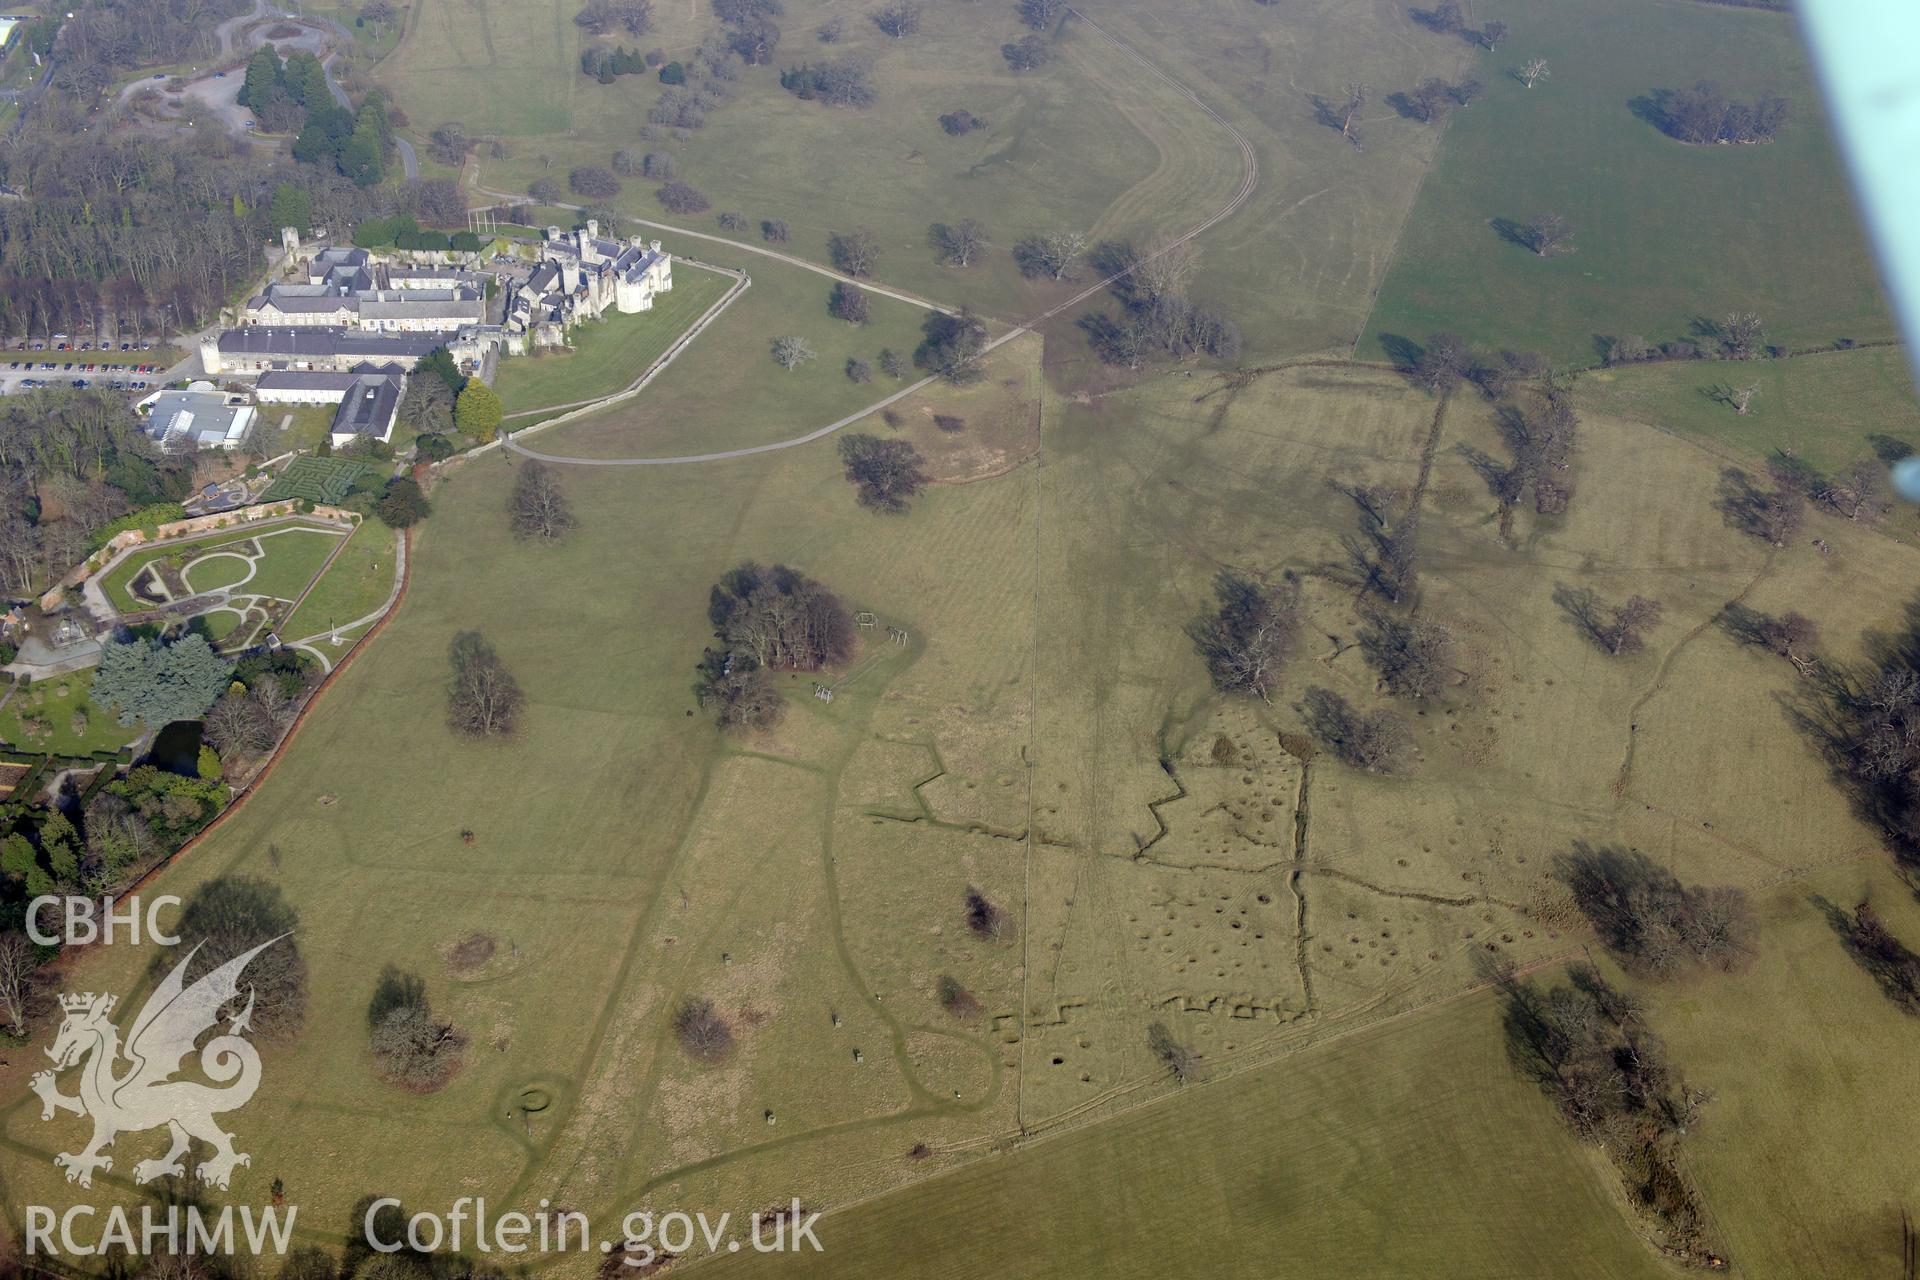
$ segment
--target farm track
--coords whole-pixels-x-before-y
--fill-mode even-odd
[[[1233,124],[1183,84],[1146,58],[1141,52],[1070,5],[1066,11],[1211,118],[1232,137],[1242,156],[1242,177],[1231,198],[1214,213],[1127,269],[1108,275],[987,342],[982,356],[1035,330],[1091,299],[1141,266],[1182,247],[1237,213],[1252,196],[1259,182],[1258,156],[1250,140]],[[732,460],[790,449],[813,443],[928,387],[937,379],[929,376],[832,423],[797,436],[767,444],[698,454],[639,458],[588,458],[535,451],[519,444],[516,438],[551,422],[501,436],[502,447],[527,457],[554,464],[608,467],[684,465]],[[636,218],[635,223],[723,244],[734,249],[775,259],[836,280],[852,280],[842,274],[794,256],[743,242]],[[951,308],[867,281],[857,281],[863,289],[944,314],[953,314]],[[616,401],[615,396],[570,410],[568,417],[583,416]],[[510,197],[475,184],[476,191],[499,198]],[[624,399],[637,389],[630,389],[616,395]]]

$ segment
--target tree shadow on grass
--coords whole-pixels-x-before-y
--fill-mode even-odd
[[[1877,458],[1885,464],[1890,466],[1916,453],[1915,446],[1905,440],[1882,433],[1868,434],[1867,440]]]
[[[1317,93],[1307,95],[1308,102],[1312,109],[1315,122],[1336,132],[1345,133],[1333,101]]]
[[[1650,94],[1636,95],[1628,100],[1627,105],[1629,112],[1636,118],[1665,133],[1667,129],[1667,116],[1661,105],[1661,95],[1671,91],[1657,90]]]
[[[1505,242],[1520,247],[1531,253],[1535,252],[1531,238],[1525,225],[1512,219],[1504,217],[1496,217],[1489,220],[1489,224],[1497,235]]]
[[[1393,109],[1401,119],[1420,119],[1420,113],[1408,95],[1402,91],[1396,91],[1387,95],[1384,100],[1387,105]]]
[[[1885,996],[1908,1015],[1920,1015],[1920,956],[1890,932],[1870,904],[1863,902],[1850,914],[1817,893],[1812,899],[1852,960],[1876,982]]]
[[[1403,335],[1388,333],[1380,333],[1376,339],[1391,362],[1401,369],[1412,369],[1417,365],[1425,350],[1422,345]]]
[[[1588,640],[1603,647],[1602,630],[1604,624],[1597,595],[1591,588],[1576,587],[1561,583],[1555,586],[1552,598],[1578,632]]]
[[[419,975],[403,971],[389,963],[382,971],[367,1010],[369,1027],[378,1026],[387,1014],[398,1008],[413,1006],[425,1006],[427,1002],[425,982]]]

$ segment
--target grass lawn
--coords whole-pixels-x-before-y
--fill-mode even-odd
[[[276,456],[289,450],[312,450],[329,434],[337,406],[268,404],[260,406],[261,426],[260,448],[269,456]]]
[[[342,540],[338,532],[291,528],[264,534],[258,539],[265,556],[256,564],[254,576],[242,587],[243,592],[288,600],[298,599]]]
[[[666,455],[717,450],[803,434],[875,401],[922,374],[912,371],[898,383],[878,371],[879,351],[890,347],[910,363],[927,311],[904,303],[871,295],[871,321],[863,326],[850,326],[827,313],[834,282],[814,273],[772,262],[748,263],[754,283],[637,398],[531,438],[529,447],[552,453],[605,457]],[[773,340],[786,334],[804,337],[818,356],[789,373],[774,362],[770,351]],[[875,369],[872,382],[857,385],[846,376],[845,365],[852,356],[867,360]]]
[[[609,314],[604,320],[580,325],[573,332],[574,349],[569,353],[506,358],[494,385],[508,414],[600,397],[621,390],[646,369],[678,336],[726,292],[733,282],[728,277],[680,263],[674,273],[675,289],[656,298],[652,311],[633,315]]]
[[[399,44],[407,21],[407,5],[399,6],[401,19],[378,31],[370,25],[358,22],[359,6],[348,4],[331,4],[319,5],[307,4],[300,10],[304,17],[331,20],[346,28],[353,36],[356,50],[367,60],[377,60],[392,52]]]
[[[142,726],[121,727],[113,714],[92,704],[88,696],[95,671],[90,668],[16,689],[0,711],[0,742],[17,751],[63,755],[82,755],[97,751],[114,751],[132,741],[142,730]],[[37,721],[41,727],[38,732],[29,732],[28,721]],[[85,716],[78,733],[75,729],[77,713]]]
[[[237,552],[230,554],[212,554],[204,556],[192,562],[182,574],[190,591],[201,593],[235,585],[249,576],[253,568],[252,561]]]
[[[318,581],[284,627],[285,639],[295,640],[326,631],[331,625],[348,623],[378,609],[392,593],[396,535],[378,520],[363,520],[326,573]]]
[[[128,556],[100,579],[100,585],[110,602],[123,611],[134,611],[150,607],[150,603],[134,597],[130,589],[131,583],[148,564],[176,556],[181,557],[183,564],[197,556],[226,546],[245,542],[251,535],[232,530],[220,530],[215,532],[188,539],[148,545]]]
[[[297,597],[341,536],[338,530],[306,524],[294,518],[243,529],[221,530],[194,538],[148,545],[130,555],[100,580],[102,590],[116,607],[129,613],[154,606],[132,594],[131,583],[148,564],[178,560],[190,588],[199,592],[238,584],[241,576],[235,558],[255,559],[252,576],[238,587],[238,593],[275,596],[290,600]],[[262,554],[256,558],[250,542],[259,537]],[[219,552],[198,565],[198,558]]]
[[[1514,34],[1487,68],[1488,95],[1452,118],[1436,169],[1423,186],[1359,352],[1377,358],[1399,337],[1422,343],[1430,332],[1449,329],[1490,345],[1543,350],[1559,361],[1590,364],[1613,335],[1638,334],[1656,342],[1692,336],[1693,323],[1738,309],[1762,314],[1771,340],[1794,348],[1891,336],[1892,328],[1791,15],[1706,4],[1632,0],[1607,5],[1561,0],[1519,6],[1493,0],[1474,15],[1510,19]],[[1792,117],[1776,143],[1750,147],[1690,147],[1671,140],[1637,114],[1634,104],[1660,89],[1684,87],[1703,77],[1715,78],[1736,98],[1774,91],[1790,100]],[[1559,213],[1577,226],[1573,252],[1544,261],[1495,230],[1499,218],[1521,224],[1542,211]],[[1535,56],[1547,58],[1552,75],[1529,91],[1503,71]]]

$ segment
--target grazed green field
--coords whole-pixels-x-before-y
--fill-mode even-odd
[[[1580,380],[1582,400],[1597,410],[1763,456],[1784,450],[1819,468],[1832,469],[1864,456],[1899,456],[1920,446],[1920,399],[1915,393],[1906,351],[1896,346],[1772,361],[1656,364],[1590,372]],[[1744,416],[1719,397],[1735,388],[1756,390]]]
[[[1738,309],[1762,314],[1772,341],[1798,347],[1890,337],[1892,330],[1791,16],[1705,4],[1633,0],[1605,5],[1559,0],[1521,6],[1495,3],[1475,7],[1477,18],[1505,17],[1514,33],[1489,65],[1487,98],[1454,115],[1435,170],[1423,186],[1368,325],[1360,354],[1377,357],[1395,337],[1419,341],[1444,328],[1490,344],[1546,351],[1557,360],[1590,364],[1613,335],[1640,334],[1655,342],[1692,337],[1692,323]],[[1690,147],[1671,140],[1637,114],[1635,102],[1662,88],[1685,88],[1706,76],[1738,98],[1774,91],[1789,99],[1793,116],[1776,143],[1749,147]],[[1494,220],[1525,221],[1543,211],[1557,212],[1578,226],[1572,253],[1546,261],[1502,237]],[[1549,60],[1551,76],[1530,90],[1500,72],[1536,55]]]
[[[1901,1211],[1920,1200],[1920,1177],[1910,1156],[1920,1138],[1920,1122],[1903,1103],[1917,1028],[1845,953],[1825,914],[1827,905],[1846,912],[1866,898],[1909,947],[1920,943],[1920,905],[1878,851],[1861,862],[1791,883],[1760,902],[1765,928],[1761,952],[1747,972],[1648,993],[1652,1014],[1691,1082],[1716,1094],[1690,1156],[1734,1260],[1745,1275],[1882,1276],[1900,1273]]]
[[[662,214],[649,181],[631,180],[616,204],[627,211],[715,233],[720,210],[790,222],[793,252],[824,261],[828,232],[863,223],[882,240],[881,279],[948,302],[969,302],[1003,318],[1036,313],[1065,290],[1019,280],[1008,251],[1021,236],[1057,228],[1138,240],[1185,231],[1226,204],[1243,172],[1237,145],[1223,127],[1083,24],[1070,20],[1053,36],[1060,56],[1041,73],[1008,73],[999,46],[1026,33],[1010,12],[929,6],[921,35],[892,41],[838,0],[796,0],[779,20],[786,35],[774,67],[744,68],[705,127],[682,138],[663,128],[652,142],[636,135],[663,87],[650,76],[627,76],[605,87],[579,74],[571,9],[425,0],[420,22],[380,73],[422,132],[444,118],[518,139],[510,157],[479,164],[484,185],[509,192],[628,147],[669,152],[715,209],[685,221]],[[1464,71],[1475,59],[1462,43],[1422,35],[1399,6],[1209,8],[1200,24],[1158,5],[1129,0],[1087,11],[1189,84],[1251,139],[1262,179],[1250,202],[1204,241],[1195,291],[1229,309],[1261,356],[1348,346],[1355,339],[1435,140],[1429,128],[1381,117],[1363,156],[1315,120],[1309,93],[1336,94],[1350,77],[1385,86]],[[777,84],[778,67],[845,53],[873,54],[881,100],[871,110],[843,111],[797,101]],[[925,240],[933,220],[984,222],[995,243],[983,264],[962,272],[939,266]],[[708,7],[659,5],[647,43],[683,56],[716,26]],[[987,127],[956,139],[940,129],[937,116],[962,107],[987,120]],[[847,32],[836,46],[817,45],[813,28],[838,16]],[[479,76],[494,89],[477,102],[466,88]]]
[[[1716,1093],[1683,1148],[1712,1236],[1743,1275],[1885,1275],[1900,1208],[1915,1202],[1907,1024],[1839,950],[1811,895],[1888,898],[1895,928],[1920,942],[1920,915],[1798,718],[1819,687],[1722,624],[1728,604],[1815,616],[1829,664],[1906,620],[1920,553],[1872,528],[1810,513],[1805,536],[1777,549],[1732,528],[1717,509],[1722,469],[1788,446],[1824,461],[1920,433],[1890,353],[1625,370],[1584,379],[1572,506],[1502,515],[1488,484],[1508,452],[1492,406],[1468,391],[1443,404],[1380,368],[1324,362],[1227,377],[1191,370],[1094,388],[1070,317],[998,354],[972,389],[930,388],[858,428],[916,441],[936,479],[899,517],[857,508],[832,441],[690,467],[559,469],[580,526],[556,545],[513,538],[505,514],[519,458],[506,451],[455,460],[437,477],[405,608],[330,689],[246,805],[153,886],[182,896],[232,871],[271,878],[295,908],[311,986],[304,1034],[269,1050],[232,1197],[255,1202],[281,1177],[305,1242],[336,1248],[362,1195],[581,1208],[606,1240],[629,1209],[749,1213],[794,1197],[825,1211],[826,1257],[787,1270],[850,1276],[1671,1276],[1628,1211],[1615,1168],[1576,1142],[1506,1058],[1495,1000],[1471,991],[1490,955],[1553,973],[1589,946],[1554,866],[1576,840],[1632,845],[1689,880],[1746,887],[1761,910],[1760,954],[1746,971],[1642,990],[1679,1073]],[[1886,332],[1784,18],[1699,5],[1544,0],[1495,57],[1419,28],[1400,5],[1206,12],[1122,0],[1095,15],[1184,79],[1250,138],[1262,184],[1201,246],[1195,292],[1226,303],[1250,334],[1247,359],[1354,343],[1392,259],[1371,341],[1448,324],[1477,339],[1585,358],[1598,323],[1677,337],[1696,313],[1752,306],[1786,344]],[[724,209],[789,220],[805,256],[854,208],[884,239],[883,280],[1015,316],[1055,295],[1016,281],[1003,251],[1015,235],[1060,221],[1112,236],[1181,228],[1222,205],[1241,167],[1220,124],[1075,21],[1047,73],[1016,80],[997,64],[1008,13],[932,8],[924,35],[890,43],[838,3],[794,0],[779,62],[813,56],[812,26],[833,14],[880,60],[881,106],[850,114],[792,101],[757,67],[699,135],[655,138]],[[539,450],[620,459],[758,445],[821,427],[903,384],[849,382],[844,360],[913,349],[924,311],[877,299],[867,328],[830,320],[821,276],[707,245],[699,253],[752,271],[755,287],[639,399],[527,440]],[[655,83],[580,79],[572,9],[420,0],[413,31],[384,71],[419,132],[448,117],[513,141],[482,180],[512,186],[634,144]],[[692,695],[715,577],[744,560],[795,564],[874,616],[846,670],[780,677],[790,706],[776,730],[723,739]],[[1392,698],[1363,657],[1357,489],[1419,515],[1419,612],[1456,634],[1451,683],[1419,703]],[[1222,569],[1299,578],[1307,619],[1271,703],[1215,697],[1188,633]],[[1394,244],[1438,134],[1376,106],[1359,151],[1314,119],[1308,95],[1497,70],[1539,52],[1555,75],[1532,92],[1506,81],[1457,119],[1406,240]],[[1627,100],[1712,64],[1740,94],[1784,84],[1800,114],[1775,147],[1685,152],[1633,117]],[[446,1089],[415,1095],[376,1079],[366,1041],[366,1003],[385,964],[414,972],[468,1047]],[[73,1199],[50,1160],[83,1126],[39,1121],[24,1053],[0,1063],[5,1206]],[[448,641],[483,631],[529,698],[512,739],[474,744],[445,727]],[[1311,690],[1405,717],[1412,746],[1404,774],[1367,773],[1304,741]],[[292,638],[374,608],[390,584],[390,538],[362,527],[287,629]],[[1603,653],[1566,603],[1581,592],[1664,604],[1643,652]],[[561,401],[620,384],[633,346],[611,327],[591,352],[522,370]],[[1554,199],[1584,226],[1577,255],[1540,264],[1485,226]],[[999,249],[974,273],[933,266],[924,221],[972,214],[989,222]],[[675,1042],[673,1009],[710,997],[737,1037],[724,1063],[696,1065]],[[101,946],[71,959],[63,983],[134,994],[145,955]],[[1689,380],[1749,374],[1767,381],[1751,414],[1728,425]],[[711,24],[701,4],[659,7],[648,41],[682,54]],[[1158,1021],[1197,1057],[1196,1084],[1176,1088],[1148,1042]],[[783,333],[807,337],[821,358],[783,373],[767,349]],[[1005,912],[997,938],[967,927],[969,888]],[[930,120],[963,105],[991,124],[955,141]],[[128,1135],[113,1198],[152,1135]],[[649,184],[629,182],[622,207],[652,213]],[[974,999],[943,1008],[943,978]]]
[[[574,330],[571,353],[509,358],[502,364],[495,386],[509,415],[552,405],[590,399],[619,391],[641,374],[679,335],[725,293],[732,283],[728,277],[676,262],[673,291],[657,298],[653,310],[633,315],[610,314],[601,322],[583,324]],[[525,425],[525,419],[508,426]]]
[[[529,438],[528,447],[548,452],[593,457],[665,456],[717,450],[798,436],[872,403],[923,374],[910,369],[906,378],[896,382],[878,370],[879,352],[889,347],[910,363],[927,311],[904,303],[872,295],[870,323],[852,327],[827,312],[834,281],[811,272],[772,261],[739,262],[751,272],[752,286],[637,398]],[[784,370],[771,358],[772,341],[785,334],[804,337],[818,357],[791,371]],[[844,369],[853,356],[874,366],[873,381],[856,385]]]
[[[1099,1276],[1320,1277],[1604,1277],[1615,1280],[1678,1276],[1639,1241],[1601,1163],[1568,1144],[1545,1098],[1512,1077],[1503,1053],[1496,1001],[1484,995],[1340,1041],[1013,1152],[990,1157],[887,1197],[827,1215],[817,1229],[823,1253],[722,1260],[715,1275],[874,1277]]]
[[[1409,483],[1433,430],[1435,402],[1380,372],[1300,369],[1224,392],[1183,377],[1043,415],[1043,463],[928,491],[905,518],[855,508],[830,442],[700,469],[566,469],[582,527],[557,548],[512,540],[503,515],[512,466],[490,457],[457,465],[437,489],[406,609],[324,699],[270,780],[205,847],[165,874],[173,892],[230,869],[274,876],[297,908],[313,985],[308,1034],[272,1057],[248,1134],[259,1176],[285,1175],[322,1241],[362,1193],[444,1199],[446,1150],[496,1203],[558,1197],[601,1220],[639,1206],[750,1210],[790,1194],[831,1209],[937,1174],[901,1210],[991,1274],[1023,1273],[997,1245],[965,1250],[965,1229],[1050,1178],[1047,1147],[971,1171],[997,1139],[1028,1127],[1127,1117],[1058,1142],[1111,1171],[1049,1247],[1097,1267],[1123,1243],[1105,1188],[1139,1187],[1120,1151],[1196,1151],[1150,1231],[1189,1243],[1264,1225],[1341,1275],[1338,1241],[1357,1249],[1350,1274],[1442,1274],[1460,1256],[1478,1273],[1550,1274],[1564,1245],[1625,1276],[1645,1267],[1606,1170],[1553,1128],[1538,1097],[1505,1075],[1484,1002],[1400,1018],[1464,988],[1489,944],[1524,962],[1578,952],[1553,913],[1552,855],[1576,836],[1633,842],[1698,878],[1763,886],[1795,867],[1856,856],[1873,844],[1773,696],[1798,683],[1784,664],[1736,647],[1709,619],[1743,589],[1757,608],[1789,598],[1846,637],[1891,620],[1915,554],[1867,531],[1825,520],[1834,554],[1767,551],[1724,526],[1711,506],[1719,461],[1684,442],[1619,420],[1590,417],[1579,501],[1563,521],[1522,518],[1504,547],[1462,447],[1499,447],[1487,410],[1465,398],[1444,418],[1426,498],[1427,610],[1461,631],[1470,683],[1414,721],[1421,759],[1406,779],[1368,777],[1324,760],[1303,771],[1272,743],[1313,684],[1380,703],[1352,649],[1306,644],[1273,710],[1212,702],[1183,632],[1218,564],[1333,569],[1352,507],[1326,480]],[[787,723],[765,739],[723,743],[688,692],[713,577],[745,557],[796,562],[911,637],[858,662],[826,705],[798,678]],[[436,1005],[473,1039],[468,1066],[441,1094],[402,1095],[371,1077],[359,1028],[375,973],[389,960],[425,976]],[[516,742],[457,743],[441,725],[445,643],[468,626],[487,632],[532,699]],[[1559,583],[1660,591],[1670,611],[1648,654],[1612,661],[1581,639],[1551,598]],[[676,1000],[713,996],[741,1028],[741,1051],[717,1071],[689,1065],[665,1025]],[[1144,1028],[1170,1017],[1213,1076],[1250,1071],[1149,1113],[1129,1109],[1169,1090],[1145,1048]],[[1010,905],[1019,944],[979,945],[955,914],[968,883]],[[1312,589],[1315,634],[1350,636],[1358,624],[1345,591]],[[452,944],[475,931],[494,937],[497,957],[477,975],[449,967]],[[932,998],[942,973],[973,990],[984,1016],[955,1021]],[[843,1219],[858,1250],[891,1229],[884,1202]],[[21,1152],[61,1139],[16,1108],[3,1134]],[[524,1123],[503,1102],[536,1083],[557,1105]],[[1247,1129],[1249,1108],[1277,1136],[1238,1147],[1206,1135]],[[58,1196],[51,1169],[34,1156],[20,1194]],[[1740,740],[1740,753],[1700,751],[1703,724]],[[1430,1228],[1409,1237],[1395,1212],[1410,1194]],[[1450,1063],[1429,1093],[1408,1062]],[[85,980],[120,981],[104,948]],[[957,1217],[921,1206],[954,1186]],[[1516,1245],[1514,1222],[1557,1224]],[[1310,1187],[1347,1208],[1312,1212]],[[1291,1103],[1239,1102],[1242,1087]],[[1023,976],[1019,949],[1049,960]]]

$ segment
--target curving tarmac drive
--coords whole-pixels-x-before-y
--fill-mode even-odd
[[[1184,245],[1236,213],[1250,198],[1258,183],[1258,157],[1251,143],[1239,129],[1180,82],[1148,60],[1140,51],[1072,7],[1066,10],[1124,53],[1150,74],[1170,86],[1226,130],[1242,152],[1243,176],[1231,199],[1216,212],[1132,267],[1100,280],[987,343],[983,355],[1022,336],[1093,297],[1145,262]],[[928,376],[835,422],[798,436],[767,444],[690,455],[640,458],[588,458],[539,452],[520,445],[515,436],[532,433],[552,423],[541,424],[502,436],[501,446],[524,456],[555,464],[608,467],[679,465],[723,461],[790,449],[818,441],[932,384],[937,379]],[[738,250],[768,257],[838,280],[852,279],[836,271],[778,251],[709,234],[635,218],[633,222],[687,236],[718,242]],[[950,308],[860,279],[862,289],[951,315]],[[475,185],[484,194],[513,198]],[[594,408],[614,401],[614,396],[593,403]]]

